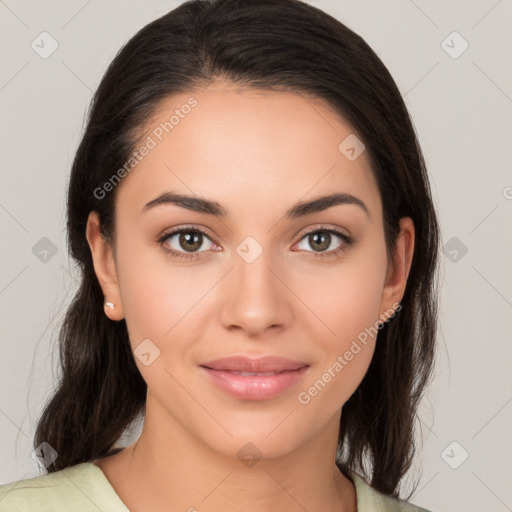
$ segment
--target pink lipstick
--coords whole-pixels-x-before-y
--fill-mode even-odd
[[[245,400],[264,400],[278,396],[298,382],[309,371],[309,364],[285,358],[270,356],[255,359],[243,356],[233,356],[203,363],[199,366],[208,374],[214,384],[223,391],[237,398]]]

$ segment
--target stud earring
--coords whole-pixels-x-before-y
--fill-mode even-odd
[[[114,309],[115,307],[114,303],[110,302],[105,302],[104,305],[105,306],[111,309]]]

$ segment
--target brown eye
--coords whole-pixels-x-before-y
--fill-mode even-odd
[[[342,233],[332,229],[318,229],[309,233],[308,233],[302,238],[300,243],[306,242],[313,250],[307,252],[315,252],[319,253],[318,256],[322,256],[335,255],[344,250],[351,242],[348,236],[347,236]],[[336,247],[336,238],[342,241]],[[299,245],[300,250],[305,248]]]
[[[181,228],[166,234],[157,241],[170,256],[179,259],[192,260],[201,257],[201,253],[207,253],[209,249],[216,247],[208,235],[208,234],[197,228]],[[325,227],[306,233],[302,238],[299,245],[305,242],[314,250],[307,250],[304,252],[313,252],[315,257],[333,257],[340,256],[353,242],[352,238],[334,229]],[[203,245],[206,239],[211,245],[205,250],[199,250]],[[342,242],[336,246],[335,242],[336,238]],[[304,246],[298,249],[305,250]]]
[[[164,247],[164,249],[178,256],[187,256],[188,252],[191,257],[194,253],[207,251],[198,251],[204,244],[205,240],[210,240],[207,234],[195,228],[193,229],[183,229],[177,230],[162,236],[158,242]],[[205,249],[211,248],[210,246]],[[210,241],[212,245],[214,244]]]

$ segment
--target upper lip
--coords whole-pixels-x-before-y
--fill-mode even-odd
[[[254,372],[276,372],[288,370],[295,370],[308,365],[307,363],[297,361],[286,358],[273,356],[267,356],[256,359],[244,356],[232,356],[205,362],[200,365],[211,369],[218,370]]]

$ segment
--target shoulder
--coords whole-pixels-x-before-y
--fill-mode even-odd
[[[101,469],[92,463],[83,463],[49,474],[0,485],[0,512],[26,512],[36,510],[40,512],[58,512],[62,511],[71,512],[89,512],[101,510],[105,512],[124,512],[129,511],[114,491]]]
[[[394,498],[379,492],[372,487],[357,473],[350,471],[350,475],[356,489],[357,503],[357,512],[433,512],[405,501]]]

